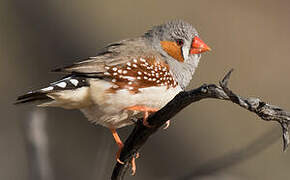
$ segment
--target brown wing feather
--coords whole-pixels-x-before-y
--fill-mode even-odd
[[[135,58],[142,56],[150,56],[155,55],[159,56],[159,54],[152,50],[146,39],[142,38],[138,38],[125,40],[115,43],[111,44],[106,47],[99,53],[98,53],[96,57],[92,57],[86,60],[75,63],[71,65],[59,68],[52,70],[54,72],[59,72],[68,74],[72,73],[83,74],[101,74],[106,71],[105,66],[117,66],[128,62]]]

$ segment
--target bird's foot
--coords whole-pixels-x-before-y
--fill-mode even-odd
[[[131,164],[131,174],[132,176],[136,174],[136,158],[137,160],[140,156],[141,155],[137,152],[135,156],[133,156],[130,162]],[[120,153],[122,149],[119,149],[117,153],[116,159],[118,163],[122,164],[126,164],[124,162],[119,159],[120,155]]]
[[[121,152],[124,146],[124,145],[121,140],[116,130],[115,129],[111,129],[112,134],[118,146],[118,150],[116,154],[116,161],[121,164],[126,164],[118,158],[120,158],[120,156]],[[130,164],[131,162],[131,168],[132,172],[131,175],[135,175],[136,171],[136,162],[135,162],[138,157],[139,159],[139,155],[140,156],[138,152],[132,157]]]
[[[124,109],[134,111],[139,111],[144,113],[143,125],[150,128],[153,126],[149,125],[149,124],[147,120],[149,115],[149,113],[157,112],[160,109],[154,108],[153,108],[145,106],[141,106],[135,105],[137,106],[131,106]]]
[[[137,152],[135,156],[136,157],[132,157],[131,162],[131,172],[132,170],[131,174],[133,177],[136,173],[136,161],[135,163],[136,159],[138,159],[140,156],[141,155]]]

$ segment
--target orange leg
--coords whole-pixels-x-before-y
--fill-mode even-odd
[[[116,130],[117,129],[110,128],[112,129],[110,129],[115,140],[119,148],[116,154],[116,158],[117,162],[121,163],[119,164],[123,164],[125,163],[119,160],[121,159],[119,159],[121,151],[124,145],[119,136]]]
[[[149,113],[155,112],[159,110],[160,109],[154,108],[152,108],[144,106],[140,106],[136,105],[137,106],[132,106],[125,108],[126,110],[137,111],[144,112],[144,114],[143,125],[147,127],[151,127],[147,121],[147,119],[149,115]]]
[[[118,163],[123,164],[125,163],[123,162],[119,159],[121,151],[124,145],[121,140],[116,130],[117,129],[110,128],[112,129],[110,129],[115,140],[119,148],[116,154],[116,159]],[[136,166],[135,159],[136,158],[136,159],[139,158],[139,153],[138,153],[135,155],[137,156],[132,158],[131,163],[132,168],[130,169],[132,169],[132,173],[130,174],[135,175],[136,171]]]

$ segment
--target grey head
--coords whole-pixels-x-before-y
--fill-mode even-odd
[[[183,89],[188,85],[198,65],[201,55],[201,53],[210,50],[210,49],[199,37],[198,33],[194,27],[190,24],[184,21],[180,20],[174,20],[162,25],[156,26],[147,32],[144,36],[152,46],[156,50],[163,56],[165,60],[169,65],[172,73],[175,79],[178,83]]]

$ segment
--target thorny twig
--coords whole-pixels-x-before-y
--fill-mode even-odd
[[[255,113],[262,119],[266,121],[276,121],[281,124],[283,136],[283,151],[285,151],[288,146],[289,142],[288,124],[290,119],[290,113],[285,111],[279,107],[272,105],[268,104],[257,98],[245,98],[237,95],[231,91],[228,87],[228,82],[233,69],[226,74],[226,75],[220,83],[220,87],[214,84],[204,85],[196,89],[181,92],[177,95],[164,107],[155,113],[148,117],[148,122],[151,128],[144,126],[142,122],[142,119],[138,120],[132,132],[124,143],[124,147],[120,155],[120,160],[124,162],[125,164],[116,163],[111,179],[114,180],[122,180],[128,168],[129,162],[132,158],[145,143],[149,137],[159,129],[166,121],[170,119],[174,116],[184,108],[190,104],[206,98],[211,98],[230,101],[250,111]]]

